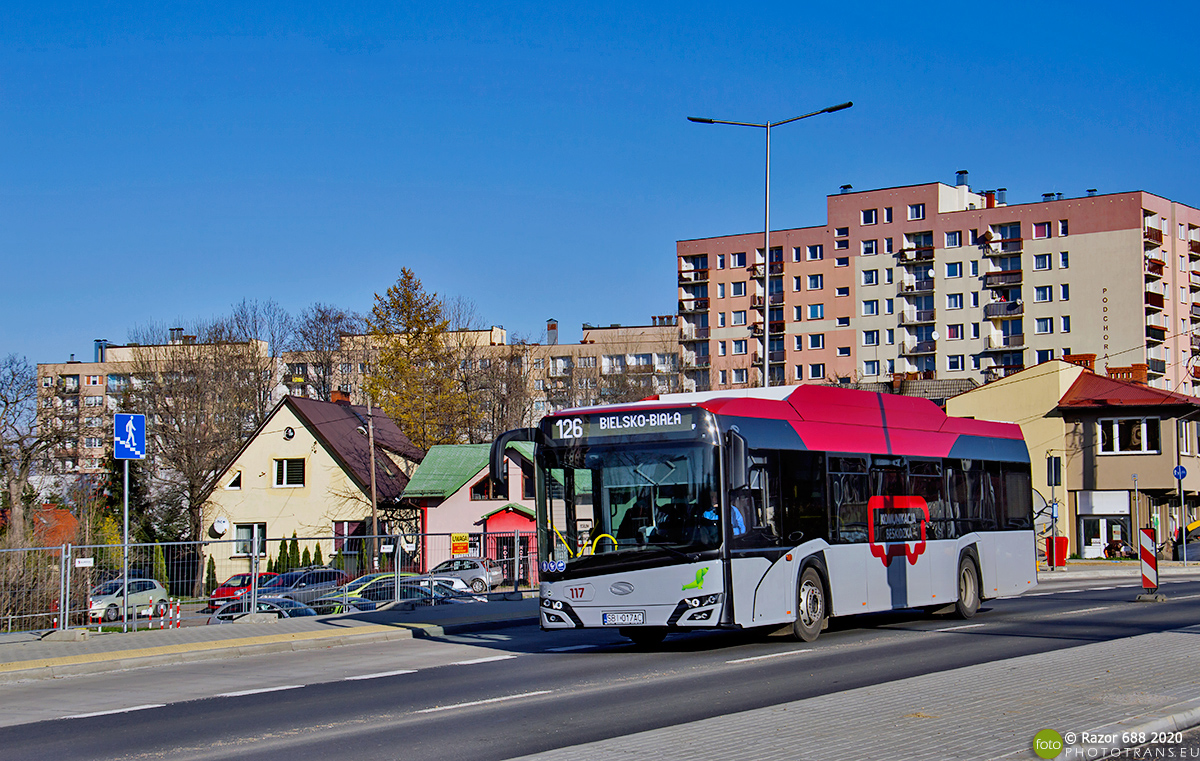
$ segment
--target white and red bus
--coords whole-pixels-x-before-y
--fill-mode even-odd
[[[494,465],[510,440],[535,440],[537,519],[542,629],[615,627],[635,641],[654,643],[673,630],[791,626],[798,639],[814,641],[830,617],[915,607],[972,617],[986,598],[1019,593],[1037,584],[1029,456],[1018,425],[949,417],[926,399],[810,385],[726,392],[665,395],[634,403],[567,410],[545,417],[537,428],[508,431],[493,444]]]

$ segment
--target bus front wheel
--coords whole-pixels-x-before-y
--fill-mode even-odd
[[[977,565],[973,557],[965,554],[960,561],[958,575],[958,599],[955,605],[956,616],[963,619],[970,619],[975,615],[980,606],[980,589]]]
[[[619,629],[620,634],[631,640],[634,644],[640,647],[646,647],[655,646],[661,643],[664,639],[667,633],[665,627],[628,627]]]
[[[793,624],[793,633],[796,638],[805,642],[815,641],[824,627],[826,618],[825,594],[820,574],[810,565],[802,571],[798,582],[796,619]]]

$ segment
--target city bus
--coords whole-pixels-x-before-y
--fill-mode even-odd
[[[510,441],[533,440],[541,626],[544,630],[613,627],[639,644],[656,644],[669,632],[705,628],[789,627],[797,639],[812,642],[835,616],[914,608],[971,618],[986,598],[1017,594],[1037,584],[1029,453],[1018,425],[950,417],[930,400],[818,385],[658,395],[635,403],[570,409],[545,416],[537,427],[508,431],[493,442],[491,476],[504,482],[503,454]]]

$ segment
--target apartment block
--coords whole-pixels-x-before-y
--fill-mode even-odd
[[[963,170],[953,186],[939,182],[858,192],[847,187],[828,198],[825,225],[771,231],[771,250],[763,254],[763,232],[677,242],[681,353],[686,389],[732,388],[761,385],[764,353],[772,384],[807,382],[863,383],[897,379],[970,379],[982,383],[1067,354],[1095,353],[1098,367],[1146,365],[1149,385],[1193,394],[1200,377],[1192,362],[1200,347],[1200,210],[1143,191],[1070,197],[1048,193],[1038,202],[1008,205],[1006,189],[973,191]],[[770,273],[769,288],[764,287],[764,269]]]

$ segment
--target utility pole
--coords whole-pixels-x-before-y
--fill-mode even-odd
[[[377,504],[376,468],[372,406],[371,394],[367,393],[367,422],[369,451],[372,531],[372,571],[379,571],[379,554]]]

